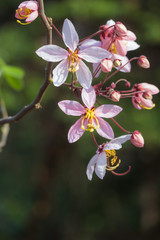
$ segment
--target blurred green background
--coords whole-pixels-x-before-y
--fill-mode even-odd
[[[58,88],[50,86],[46,93],[42,104],[43,108],[31,112],[19,122],[11,125],[7,144],[0,154],[0,240],[96,240],[123,240],[127,239],[142,240],[160,240],[160,179],[159,175],[160,169],[160,126],[159,122],[160,110],[159,95],[153,97],[157,107],[149,111],[139,111],[133,108],[130,99],[122,100],[119,104],[124,107],[124,111],[115,119],[130,131],[137,129],[143,134],[146,146],[142,149],[138,149],[129,143],[125,144],[122,150],[117,153],[122,162],[117,172],[126,171],[130,164],[132,168],[131,173],[121,178],[107,173],[103,181],[94,176],[91,182],[86,177],[86,167],[90,159],[95,153],[96,149],[90,135],[86,133],[78,142],[70,145],[67,141],[67,134],[70,127],[77,119],[65,115],[57,106],[58,101],[73,98],[71,92],[65,87]],[[137,42],[141,45],[140,49],[128,53],[128,57],[146,55],[152,64],[150,69],[139,69],[136,63],[132,63],[132,72],[128,74],[121,73],[113,79],[125,78],[132,82],[150,82],[160,87],[159,79],[160,75],[159,61],[160,51],[160,1],[156,0],[59,0],[44,0],[45,8],[47,17],[52,17],[56,26],[61,30],[63,22],[66,17],[72,20],[81,39],[97,31],[109,19],[122,22],[137,35]],[[46,43],[45,30],[39,17],[31,25],[23,26],[17,23],[14,17],[15,11],[21,1],[17,0],[0,0],[0,57],[9,65],[17,66],[23,69],[25,73],[23,86],[21,91],[17,91],[10,87],[4,79],[0,78],[1,93],[5,101],[9,115],[13,115],[25,105],[29,104],[35,97],[44,79],[45,61],[37,57],[34,51]],[[63,44],[53,30],[53,44]],[[116,137],[124,133],[109,121],[114,128]]]

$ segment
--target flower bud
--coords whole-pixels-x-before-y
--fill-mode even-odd
[[[122,60],[118,59],[117,59],[113,61],[114,66],[116,67],[120,67],[122,64]]]
[[[115,26],[114,31],[118,36],[122,37],[126,36],[127,32],[127,28],[120,22],[116,22]]]
[[[121,94],[117,91],[113,91],[111,95],[110,96],[112,101],[117,102],[120,100]]]
[[[129,81],[125,82],[125,84],[126,88],[130,88],[131,85]]]
[[[105,59],[101,61],[101,70],[106,73],[111,71],[112,69],[112,65],[113,65],[111,60],[109,59]]]
[[[144,139],[140,132],[136,130],[135,130],[132,135],[131,138],[131,143],[137,147],[141,147],[140,148],[144,146]]]
[[[151,93],[148,91],[147,91],[143,93],[143,97],[146,99],[152,100],[152,98],[153,98]]]
[[[150,66],[150,64],[147,58],[145,58],[147,57],[143,55],[139,57],[138,62],[137,62],[140,67],[145,68],[149,68]]]
[[[117,86],[116,85],[113,81],[111,84],[111,88],[113,89]]]

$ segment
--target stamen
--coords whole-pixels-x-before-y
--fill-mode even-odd
[[[107,163],[106,170],[111,171],[115,170],[118,166],[119,168],[120,162],[121,164],[121,160],[119,159],[117,164],[116,165],[117,159],[118,159],[116,155],[116,151],[113,149],[111,150],[105,150],[107,158]],[[111,167],[110,165],[111,162]]]
[[[73,73],[77,71],[79,68],[79,59],[77,54],[78,50],[77,50],[74,52],[72,52],[69,48],[68,52],[69,50],[68,63],[69,61],[69,66],[68,70]]]
[[[116,54],[117,54],[117,49],[116,51],[115,43],[112,43],[110,50],[112,52]]]
[[[22,23],[21,21],[17,20],[18,23],[22,25],[27,25],[31,23],[32,22]]]
[[[81,124],[81,128],[86,131],[92,132],[100,127],[99,124],[98,120],[95,115],[94,113],[95,109],[96,108],[92,108],[90,111],[87,107],[86,109],[86,113],[82,120]],[[88,122],[87,124],[87,128],[84,127],[84,121],[86,118]],[[96,122],[96,126],[94,126],[93,120],[94,118]]]
[[[155,104],[153,104],[153,107],[148,108],[143,105],[139,103],[140,107],[144,108],[142,109],[150,110],[155,107]]]

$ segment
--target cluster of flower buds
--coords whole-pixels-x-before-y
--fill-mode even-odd
[[[52,72],[52,77],[53,85],[57,87],[64,85],[72,89],[78,101],[68,100],[63,100],[58,103],[59,108],[68,115],[81,117],[70,127],[68,134],[68,139],[69,143],[73,143],[80,139],[85,132],[89,132],[91,135],[97,148],[96,155],[93,156],[87,167],[87,177],[91,181],[94,170],[97,176],[102,180],[107,170],[116,175],[124,175],[130,171],[130,167],[125,173],[118,173],[113,170],[118,168],[121,162],[116,154],[116,150],[119,150],[126,141],[130,140],[133,145],[137,147],[144,147],[144,140],[140,132],[136,130],[132,132],[125,129],[113,118],[123,110],[120,106],[108,103],[101,105],[96,97],[102,97],[113,102],[119,102],[121,98],[131,98],[133,105],[136,109],[152,109],[155,105],[152,101],[152,95],[159,93],[159,89],[152,84],[144,83],[135,84],[131,88],[131,83],[125,79],[119,79],[115,82],[109,83],[110,78],[116,75],[119,71],[127,73],[131,71],[131,62],[137,60],[138,65],[143,68],[149,68],[150,66],[148,59],[145,56],[135,57],[129,60],[126,55],[128,51],[135,50],[140,47],[136,42],[136,37],[134,33],[130,31],[120,22],[115,22],[111,19],[104,25],[100,26],[99,30],[81,42],[74,26],[70,20],[65,18],[62,29],[62,39],[66,48],[55,45],[45,45],[39,48],[35,53],[45,61],[54,63],[59,62]],[[38,15],[38,5],[37,1],[27,1],[20,4],[16,13],[16,18],[23,19],[27,22],[33,21]],[[110,124],[102,118],[113,120],[112,121],[126,134],[114,139],[114,132]],[[95,135],[95,130],[102,137],[109,140],[98,145]],[[117,89],[119,82],[123,82],[126,89],[122,90]],[[105,74],[103,81],[97,82],[102,70]],[[99,34],[100,41],[95,40],[90,38]],[[70,83],[65,83],[70,72],[71,78]],[[92,63],[92,68],[91,70],[85,62]]]

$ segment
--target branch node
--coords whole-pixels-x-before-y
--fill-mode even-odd
[[[42,107],[40,103],[36,103],[38,104],[35,104],[35,109],[41,109]]]

